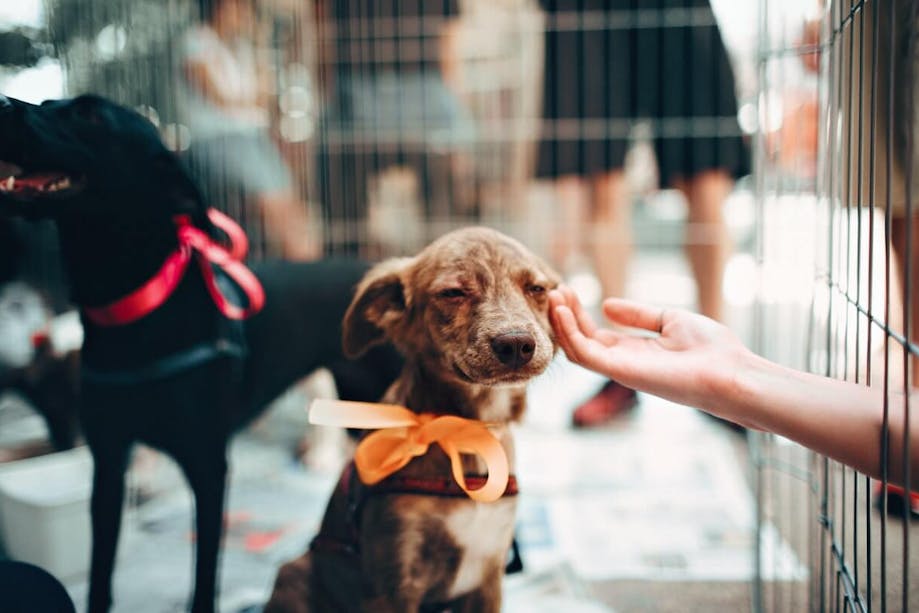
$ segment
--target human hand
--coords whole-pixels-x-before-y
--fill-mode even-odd
[[[678,309],[662,309],[625,300],[610,298],[603,302],[603,313],[612,323],[634,329],[630,330],[599,327],[582,306],[570,288],[563,286],[550,293],[550,317],[560,345],[570,360],[587,368],[609,377],[624,385],[681,403],[712,411],[723,396],[729,392],[736,372],[753,355],[728,328],[706,317]]]

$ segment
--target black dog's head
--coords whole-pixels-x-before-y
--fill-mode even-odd
[[[0,212],[31,217],[55,217],[63,214],[170,215],[178,213],[199,214],[203,208],[202,196],[177,159],[163,144],[155,127],[141,115],[97,96],[87,95],[68,100],[50,101],[35,105],[0,96]]]

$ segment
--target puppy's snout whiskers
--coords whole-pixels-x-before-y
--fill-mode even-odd
[[[502,364],[515,368],[519,368],[529,363],[535,354],[536,340],[530,333],[515,331],[496,336],[491,341],[492,350]]]

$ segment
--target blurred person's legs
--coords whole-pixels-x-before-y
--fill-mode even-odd
[[[631,2],[624,0],[588,3],[566,0],[540,3],[546,15],[544,38],[544,72],[542,82],[542,126],[537,152],[536,178],[554,182],[558,208],[552,233],[551,257],[560,270],[570,274],[572,265],[581,264],[574,258],[583,257],[592,263],[604,292],[620,295],[624,289],[625,271],[630,250],[628,235],[629,213],[627,209],[623,168],[630,137],[630,121],[635,115],[632,103],[632,67],[634,56],[629,31],[603,27],[571,28],[570,24],[579,23],[585,12],[630,10]]]
[[[589,182],[576,175],[566,175],[554,181],[554,188],[557,201],[555,223],[552,229],[551,258],[561,271],[568,273],[578,257],[589,256],[604,296],[624,296],[629,261],[632,254],[631,219],[631,205],[625,173],[620,169],[594,175]]]
[[[629,239],[630,211],[626,181],[617,168],[622,168],[629,134],[636,120],[645,121],[651,128],[660,185],[680,187],[689,203],[687,255],[698,289],[699,310],[718,319],[722,317],[721,283],[730,246],[721,208],[735,179],[749,172],[749,152],[737,122],[737,100],[731,64],[708,0],[688,0],[678,3],[680,10],[692,9],[693,21],[684,25],[649,25],[632,29],[611,29],[601,36],[564,28],[547,36],[546,57],[564,56],[551,65],[565,79],[582,78],[585,82],[579,90],[570,85],[544,97],[544,106],[555,112],[548,118],[571,119],[600,118],[606,121],[604,138],[585,139],[583,125],[577,146],[548,158],[558,166],[580,157],[588,167],[602,159],[606,168],[589,168],[591,177],[603,172],[594,182],[590,236],[595,239],[595,267],[605,295],[622,295],[632,246]],[[574,425],[602,424],[634,403],[634,392],[610,382],[595,396],[575,410]],[[659,11],[660,23],[664,24],[675,4],[648,0],[640,7],[652,13]],[[609,2],[609,10],[633,11],[636,4]],[[549,70],[546,83],[563,82]],[[558,131],[567,136],[568,124],[559,122]],[[698,128],[717,125],[712,134]],[[567,67],[581,64],[582,72],[572,71]],[[582,97],[572,96],[571,91],[581,91]],[[601,73],[587,78],[592,69]],[[677,185],[677,177],[689,178]]]
[[[723,212],[723,205],[733,187],[733,180],[726,170],[714,169],[701,172],[688,181],[677,181],[676,186],[684,195],[688,204],[685,250],[697,288],[697,306],[701,313],[718,321],[723,321],[724,312],[722,287],[725,268],[731,252],[731,243]]]
[[[585,204],[587,184],[580,176],[572,174],[560,177],[553,182],[555,200],[553,225],[550,229],[550,258],[555,266],[564,274],[569,274],[573,263],[580,257],[584,257],[582,239],[584,226]]]
[[[684,194],[688,207],[685,250],[697,289],[697,307],[702,314],[723,321],[724,313],[722,287],[724,272],[731,249],[730,240],[723,213],[723,205],[737,179],[748,174],[751,169],[750,151],[738,121],[737,91],[731,62],[709,0],[688,0],[681,5],[695,9],[695,23],[673,28],[662,28],[656,32],[638,32],[645,50],[651,49],[656,41],[660,50],[656,72],[652,70],[647,77],[651,80],[640,90],[648,94],[642,104],[652,119],[661,122],[653,137],[661,185],[675,187]]]
[[[627,276],[633,249],[631,226],[631,215],[632,207],[626,173],[620,168],[593,176],[591,183],[591,203],[587,231],[579,235],[585,237],[592,255],[594,268],[602,289],[603,296],[624,296]],[[610,379],[597,393],[575,408],[572,414],[572,422],[575,427],[588,427],[605,423],[635,406],[637,402],[637,392]]]
[[[595,270],[601,285],[604,296],[624,297],[629,262],[632,254],[631,209],[632,209],[626,177],[622,168],[594,176],[592,183],[592,200],[590,226],[587,236],[593,256]]]

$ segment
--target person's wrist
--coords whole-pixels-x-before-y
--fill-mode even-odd
[[[708,404],[703,407],[706,411],[744,426],[758,428],[749,410],[749,401],[761,392],[756,391],[757,383],[760,379],[765,360],[745,347],[740,346],[726,356],[722,367],[714,369],[708,382]]]

